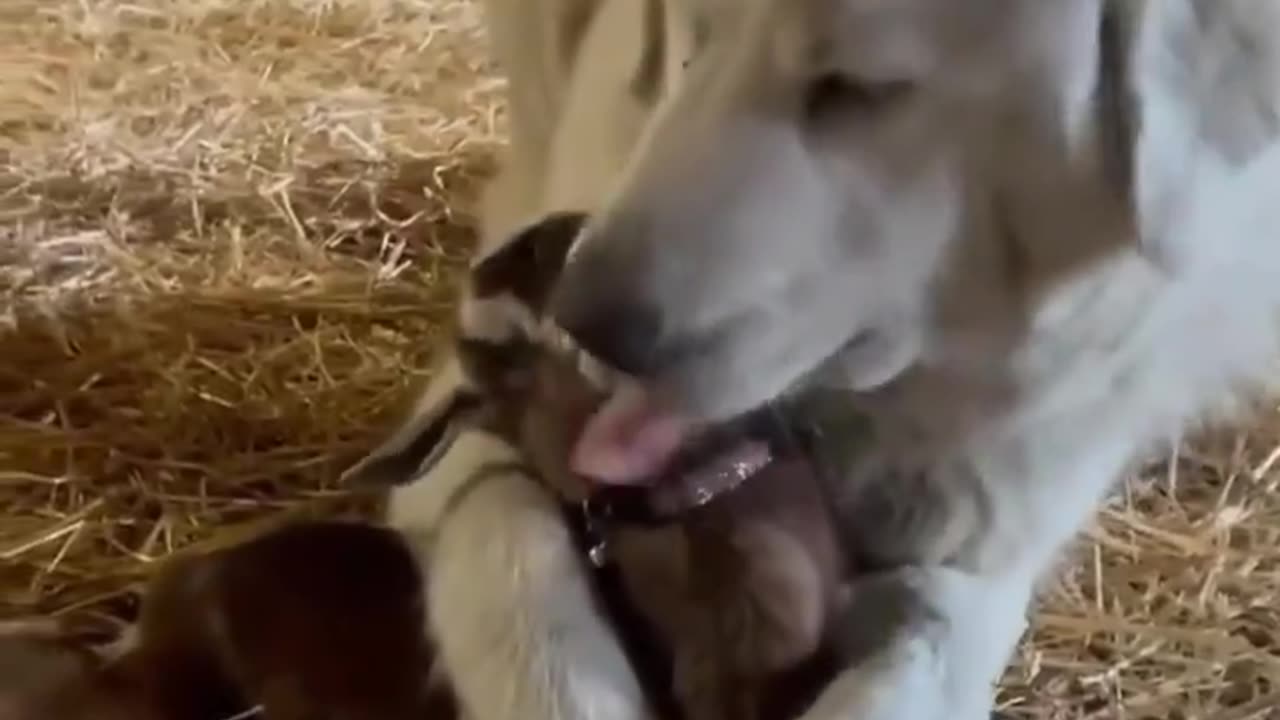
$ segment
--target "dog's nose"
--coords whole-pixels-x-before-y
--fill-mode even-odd
[[[575,297],[576,293],[557,293],[552,305],[552,318],[585,350],[601,361],[626,374],[642,377],[652,369],[661,330],[661,315],[656,307],[642,302],[611,302],[601,298],[594,302],[589,296]]]

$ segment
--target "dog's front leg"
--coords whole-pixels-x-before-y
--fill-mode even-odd
[[[557,507],[542,488],[521,471],[495,469],[489,477],[479,478],[442,518],[428,562],[428,606],[430,630],[469,720],[648,720],[647,702],[623,652],[595,604],[587,573]]]
[[[990,714],[994,683],[999,678],[1025,626],[1025,614],[1033,584],[1027,577],[984,577],[944,566],[904,568],[864,578],[855,587],[850,605],[836,627],[839,646],[849,664],[801,720],[985,720]]]

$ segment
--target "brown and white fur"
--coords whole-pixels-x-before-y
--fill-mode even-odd
[[[485,493],[539,486],[567,508],[577,508],[592,494],[590,484],[567,467],[572,443],[614,380],[543,320],[543,309],[582,219],[559,215],[529,226],[474,266],[464,298],[453,360],[462,380],[438,414],[412,416],[394,440],[347,473],[349,483],[401,485],[391,496],[389,522],[414,536],[417,523],[435,518],[420,546],[432,568],[430,587],[450,582],[435,559],[458,522],[472,511],[515,510],[502,528],[471,542],[512,551],[507,557],[486,556],[465,570],[469,573],[508,572],[527,582],[530,558],[547,564],[560,552],[548,579],[576,588],[587,556],[549,528],[541,538],[533,533],[545,520],[532,507],[496,505]],[[723,490],[710,501],[642,525],[613,523],[600,528],[607,554],[638,617],[607,618],[606,622],[630,624],[624,631],[647,634],[670,654],[672,668],[646,668],[671,675],[654,679],[690,720],[786,720],[812,701],[818,688],[834,674],[834,649],[823,636],[828,621],[839,609],[848,564],[837,546],[827,500],[811,467],[798,456],[778,458],[740,485]],[[518,625],[504,628],[506,647],[442,648],[445,666],[468,667],[453,653],[487,651],[520,663],[521,651],[535,653],[542,642],[554,653],[555,641]],[[479,442],[479,431],[510,445],[494,448],[489,463],[478,463],[458,487],[459,469],[448,465],[458,443]],[[529,587],[516,587],[496,604],[535,602],[499,619],[507,624],[540,609]],[[688,488],[676,477],[666,492],[673,497],[713,489],[697,483]],[[576,626],[601,612],[598,603],[566,607],[583,615],[569,622]],[[467,598],[473,612],[494,602],[494,598]],[[473,701],[468,678],[461,676],[464,708]],[[556,678],[554,664],[534,677]],[[452,636],[446,628],[432,628],[430,635]],[[520,528],[527,514],[536,521],[529,529]],[[565,597],[549,587],[553,599]]]
[[[1034,586],[1130,462],[1216,407],[1243,383],[1271,369],[1280,296],[1280,202],[1280,4],[1261,0],[487,0],[494,54],[510,80],[512,143],[501,174],[487,193],[486,243],[494,245],[520,225],[557,210],[588,210],[595,218],[567,273],[554,311],[569,329],[595,328],[593,344],[638,331],[621,309],[642,308],[654,321],[645,380],[672,390],[690,416],[720,418],[751,408],[801,383],[821,381],[857,390],[879,433],[878,471],[849,468],[845,524],[892,569],[860,583],[844,626],[868,644],[803,720],[975,720],[989,713],[991,690],[1020,634]],[[639,717],[643,712],[615,648],[582,611],[582,579],[566,567],[524,583],[492,572],[492,554],[541,545],[487,547],[513,513],[542,517],[549,537],[564,533],[534,489],[511,489],[449,522],[455,541],[438,545],[435,560],[466,572],[437,589],[434,623],[452,646],[485,648],[451,665],[501,701],[475,707],[476,720]],[[513,621],[547,633],[497,636],[472,604],[479,597],[510,598]],[[530,682],[518,655],[532,651],[552,668],[527,705],[506,701]],[[671,339],[695,340],[702,352],[662,360]]]

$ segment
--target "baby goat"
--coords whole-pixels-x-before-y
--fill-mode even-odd
[[[579,659],[569,647],[538,648],[539,642],[558,642],[548,627],[562,607],[594,608],[619,635],[652,709],[666,718],[680,713],[696,720],[785,719],[801,712],[837,669],[823,641],[824,627],[841,602],[845,566],[818,478],[807,458],[786,437],[786,423],[765,414],[706,432],[652,488],[600,488],[568,469],[571,446],[608,386],[619,381],[545,321],[542,311],[583,219],[566,213],[530,226],[474,266],[462,305],[455,354],[406,425],[346,475],[353,482],[395,484],[388,519],[393,526],[420,531],[421,546],[432,558],[458,557],[459,573],[511,573],[521,553],[537,558],[542,571],[520,573],[520,580],[466,578],[466,592],[443,589],[430,600],[445,662],[457,680],[462,703],[504,703],[483,717],[518,717],[519,702],[574,706],[569,668]],[[491,505],[464,531],[470,538],[446,551],[436,547],[447,533],[436,532],[449,513],[485,493],[483,480],[447,467],[453,443],[483,435],[495,456],[488,464],[471,459],[479,475],[535,488],[502,508],[498,492],[472,506]],[[472,606],[449,613],[436,603],[483,603],[504,592],[512,595],[509,625],[494,611],[485,617],[497,626],[487,629]],[[473,631],[486,637],[485,657],[448,639],[459,617],[478,617]],[[526,693],[472,676],[502,677],[522,672],[540,673],[545,680]],[[537,538],[489,551],[525,520],[547,526]],[[583,573],[594,573],[589,602],[532,602],[536,609],[521,608],[519,599],[582,595]],[[605,638],[584,643],[596,664],[610,662]],[[533,496],[538,484],[559,503],[560,514]],[[576,542],[568,544],[552,526],[572,528]],[[605,691],[623,699],[635,688],[616,687]],[[582,622],[566,616],[563,626],[583,628]],[[453,582],[433,575],[432,584]]]
[[[458,714],[445,678],[433,672],[434,655],[421,630],[422,582],[417,564],[397,532],[343,521],[290,524],[228,548],[169,560],[147,586],[138,623],[110,658],[41,627],[17,628],[0,635],[0,717],[4,720],[224,720],[235,717],[259,717],[268,720],[456,720]]]

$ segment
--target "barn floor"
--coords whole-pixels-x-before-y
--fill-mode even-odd
[[[134,585],[165,555],[226,543],[281,517],[359,511],[335,486],[335,474],[381,431],[423,374],[473,234],[468,209],[502,134],[501,88],[484,59],[479,9],[473,0],[10,0],[0,5],[0,576],[0,618],[40,612],[108,619],[130,613]],[[1217,431],[1168,451],[1167,462],[1138,471],[1104,511],[1048,593],[1000,694],[1005,715],[1020,718],[1196,718],[1224,720],[1280,719],[1280,414],[1265,404],[1253,428]]]

